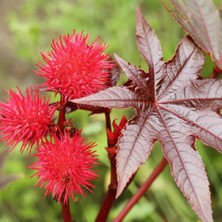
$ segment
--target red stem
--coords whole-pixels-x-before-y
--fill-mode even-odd
[[[112,205],[116,198],[117,184],[116,164],[116,147],[110,147],[112,148],[107,148],[107,151],[108,153],[111,166],[111,181],[108,187],[107,193],[106,194],[105,199],[104,199],[99,212],[95,221],[98,222],[102,222],[107,221],[107,218],[112,206]],[[135,175],[136,174],[134,174],[128,183],[125,188],[125,190],[132,181]]]
[[[106,131],[109,129],[111,132],[111,123],[110,114],[111,110],[106,110],[105,113],[106,127]],[[109,148],[110,146],[110,142],[107,134],[107,144]]]
[[[64,99],[61,94],[60,107],[59,111],[58,126],[59,131],[58,129],[57,135],[60,139],[61,136],[60,133],[64,133],[65,124],[66,120],[66,113],[65,115],[66,103],[65,104]],[[62,211],[63,221],[66,222],[72,222],[70,210],[70,208],[69,199],[65,204],[62,199],[61,203]]]
[[[69,201],[68,199],[67,203],[65,203],[61,202],[62,211],[63,219],[64,222],[74,222],[71,220],[71,216],[70,209]]]
[[[64,133],[64,126],[66,119],[65,113],[66,105],[64,102],[64,100],[61,94],[61,98],[59,112],[58,124],[59,130],[60,132],[58,133]]]
[[[99,212],[95,221],[98,222],[102,222],[107,221],[107,218],[110,210],[115,199],[116,193],[116,184],[111,181],[106,194],[105,199],[104,199]],[[112,168],[111,170],[111,175],[112,173]]]
[[[107,193],[106,194],[105,199],[104,199],[95,221],[98,222],[102,222],[107,221],[107,219],[108,215],[116,196],[117,184],[116,165],[116,147],[110,147],[110,142],[107,134],[107,142],[108,146],[107,150],[110,162],[111,168],[110,184],[109,184]],[[110,111],[111,110],[107,110],[105,113],[106,125],[106,129],[107,129],[111,130]]]
[[[129,201],[125,206],[123,210],[120,213],[113,221],[114,222],[121,222],[129,212],[132,208],[139,200],[150,187],[155,180],[158,176],[164,169],[167,165],[168,163],[166,159],[164,157],[157,166],[152,173],[148,178],[146,182],[141,186],[137,192]]]

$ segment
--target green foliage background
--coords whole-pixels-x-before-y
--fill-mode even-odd
[[[179,41],[185,34],[171,17],[160,1],[146,0],[115,0],[111,1],[101,0],[65,0],[61,1],[57,0],[52,1],[46,0],[23,0],[17,9],[8,13],[6,18],[11,35],[13,49],[19,61],[29,63],[35,70],[35,64],[40,58],[39,52],[49,50],[52,38],[71,32],[75,29],[90,34],[93,41],[98,35],[109,45],[108,52],[112,54],[114,52],[133,64],[147,68],[136,48],[135,37],[135,10],[138,5],[150,24],[156,31],[161,43],[165,61],[171,58]],[[62,221],[59,204],[49,197],[43,198],[44,190],[34,187],[35,179],[29,177],[34,173],[26,166],[31,164],[33,160],[26,152],[22,156],[16,148],[8,157],[4,166],[4,173],[23,174],[22,178],[12,183],[0,191],[0,222],[52,222]],[[176,186],[170,174],[168,166],[145,195],[128,215],[125,221],[175,222],[179,221],[183,222],[198,221],[196,216]],[[70,115],[77,127],[84,128],[84,133],[89,139],[98,142],[97,151],[101,164],[97,169],[100,176],[93,194],[88,194],[87,198],[76,197],[75,203],[71,204],[71,209],[76,222],[94,221],[109,181],[109,164],[104,147],[106,146],[106,140],[103,114],[89,117],[87,112],[79,111]],[[221,167],[222,155],[197,141],[197,147],[204,160],[211,185],[212,203],[215,221],[221,221],[222,215],[222,172]],[[136,192],[139,186],[150,174],[162,157],[160,145],[157,143],[149,159],[141,168],[137,174],[135,180],[115,203],[109,217],[109,222],[113,219],[132,195]],[[130,110],[112,110],[112,119],[120,119],[123,114],[129,117],[134,113]],[[5,89],[19,84],[25,88],[22,78],[16,78],[7,85],[0,85]],[[202,72],[205,76],[212,71],[212,63],[207,57],[207,64]],[[0,73],[2,78],[10,74],[5,70]],[[38,84],[42,79],[35,78]],[[2,143],[0,149],[6,149]],[[30,71],[29,76],[35,75]],[[125,81],[122,76],[120,81]],[[221,3],[217,0],[217,6]]]

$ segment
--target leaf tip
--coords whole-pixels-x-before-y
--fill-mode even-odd
[[[117,62],[119,58],[120,58],[118,54],[114,53],[113,52],[114,57],[116,60]]]
[[[121,57],[116,54],[114,54],[114,56],[117,62],[120,66],[121,68],[121,64],[126,63]]]
[[[120,196],[123,191],[123,190],[125,186],[123,186],[123,185],[119,180],[118,178],[118,182],[116,194],[116,199]]]
[[[136,16],[141,16],[141,11],[139,6],[137,4],[136,11]]]
[[[136,11],[136,23],[140,23],[143,17],[139,6],[137,6]]]

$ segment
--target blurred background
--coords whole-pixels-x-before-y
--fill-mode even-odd
[[[111,54],[115,52],[128,61],[146,69],[145,64],[136,48],[135,37],[135,10],[138,5],[144,15],[159,37],[162,47],[165,61],[171,58],[179,41],[185,34],[171,17],[160,1],[148,0],[115,0],[111,1],[101,0],[56,0],[52,1],[46,0],[0,0],[0,100],[7,98],[6,91],[10,88],[15,88],[17,84],[22,88],[41,83],[42,79],[34,75],[33,71],[36,67],[36,63],[40,60],[40,53],[49,50],[52,38],[68,33],[72,33],[73,29],[90,34],[92,40],[98,36],[110,46],[107,51]],[[6,157],[0,176],[13,174],[20,177],[0,191],[0,222],[56,222],[62,221],[60,209],[60,205],[49,197],[43,199],[44,191],[34,186],[36,179],[29,177],[35,173],[26,167],[34,160],[25,153],[20,156],[19,149],[16,149]],[[196,216],[176,186],[167,167],[154,183],[150,189],[129,214],[124,221],[147,222],[187,222],[198,221]],[[96,187],[93,194],[88,194],[87,198],[76,197],[75,203],[72,203],[71,208],[75,221],[84,222],[92,222],[95,218],[109,182],[109,163],[105,152],[106,140],[103,114],[89,117],[87,112],[79,111],[70,115],[78,128],[84,128],[84,132],[87,137],[98,144],[97,151],[101,164],[98,168],[100,179],[96,181]],[[215,221],[222,221],[222,156],[214,150],[207,147],[197,140],[197,147],[204,161],[210,182],[210,187],[212,195],[212,204]],[[109,222],[118,214],[128,200],[137,190],[140,185],[150,174],[162,157],[160,145],[157,143],[149,159],[138,172],[134,181],[115,203],[109,217]],[[124,113],[129,118],[134,112],[129,110],[112,110],[112,119],[120,119]],[[202,75],[207,76],[212,71],[213,65],[208,57]],[[0,144],[0,150],[6,150],[5,144]],[[218,0],[214,2],[219,6],[222,0]],[[120,81],[125,81],[122,75]]]

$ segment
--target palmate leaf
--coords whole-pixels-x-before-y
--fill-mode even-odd
[[[191,38],[187,37],[180,42],[175,54],[171,60],[166,62],[162,62],[162,53],[159,41],[154,32],[137,9],[137,21],[136,36],[138,49],[145,59],[149,68],[149,72],[144,71],[128,63],[116,55],[115,57],[123,71],[129,79],[128,85],[112,87],[93,95],[75,100],[71,102],[111,108],[120,108],[133,107],[136,111],[136,116],[131,119],[122,132],[122,136],[118,141],[119,148],[117,156],[117,167],[118,185],[117,196],[121,194],[127,183],[132,176],[146,160],[150,154],[154,143],[157,141],[161,141],[163,154],[169,163],[172,175],[176,183],[194,210],[201,219],[208,222],[213,221],[212,216],[211,203],[208,180],[202,160],[198,152],[194,146],[195,138],[198,138],[208,145],[213,147],[220,152],[222,151],[222,118],[219,111],[222,106],[222,79],[202,79],[199,74],[204,62],[204,53],[194,43]]]
[[[169,0],[172,6],[169,10],[171,14],[186,31],[192,36],[195,41],[204,51],[209,52],[212,58],[218,67],[222,68],[222,22],[220,12],[215,6],[212,0]]]

